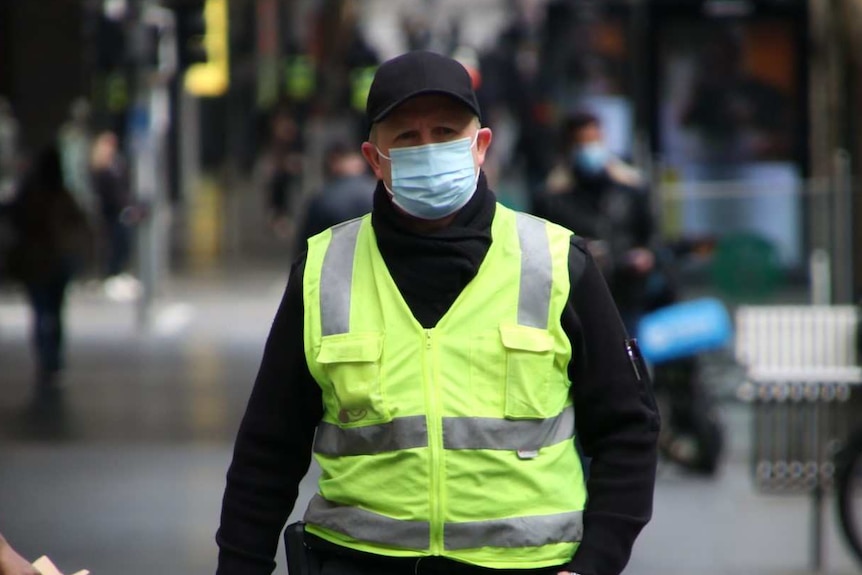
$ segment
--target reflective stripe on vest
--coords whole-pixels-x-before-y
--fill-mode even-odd
[[[577,542],[581,540],[583,528],[582,511],[564,513],[446,524],[444,528],[445,548],[450,551],[483,547],[519,548],[533,547],[562,542]],[[386,545],[397,544],[406,548],[421,549],[427,547],[430,537],[430,523],[422,521],[398,520],[351,506],[337,505],[315,494],[309,504],[304,520],[337,531],[354,538]]]
[[[322,336],[349,332],[350,299],[353,268],[357,237],[361,222],[361,218],[341,224],[332,228],[332,239],[324,257],[320,284],[321,316]]]
[[[517,212],[516,219],[521,251],[521,264],[518,321],[520,325],[539,328],[547,328],[552,286],[552,267],[550,250],[544,221],[529,215]],[[350,299],[354,260],[358,232],[363,220],[357,219],[332,227],[332,237],[323,260],[320,285],[321,327],[323,336],[349,332]]]
[[[320,423],[314,442],[314,452],[330,456],[345,456],[368,455],[428,446],[427,424],[425,415],[399,418],[387,423],[354,428],[343,428],[325,421]]]
[[[547,328],[552,286],[552,266],[550,249],[544,221],[529,215],[518,212],[516,216],[518,234],[521,248],[521,266],[518,319],[520,325],[538,328]]]
[[[575,416],[573,407],[569,406],[558,416],[543,420],[508,420],[492,418],[443,418],[443,434],[444,448],[453,450],[466,449],[479,449],[513,451],[531,451],[554,445],[573,438],[575,430]],[[347,456],[368,455],[428,446],[427,424],[425,416],[410,416],[396,419],[388,423],[355,428],[342,428],[326,422],[320,424],[315,440],[314,452],[328,456]]]

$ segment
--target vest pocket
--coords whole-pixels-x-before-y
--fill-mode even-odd
[[[316,359],[331,382],[338,407],[338,412],[334,414],[342,427],[356,427],[386,422],[392,419],[391,415],[382,392],[382,383],[380,377],[380,365],[383,343],[383,334],[375,332],[353,333],[324,336]]]
[[[546,418],[556,414],[551,410],[550,378],[554,360],[553,339],[548,330],[516,325],[500,326],[501,341],[506,349],[506,394],[504,414],[506,418],[523,419]]]

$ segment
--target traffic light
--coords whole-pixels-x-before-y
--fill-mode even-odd
[[[192,65],[207,62],[207,54],[204,44],[206,29],[206,22],[204,14],[205,0],[195,0],[182,3],[175,8],[176,18],[178,53],[178,66],[180,70],[185,71]]]
[[[227,91],[229,80],[228,0],[194,0],[185,2],[177,6],[177,21],[178,61],[180,70],[185,72],[184,82],[186,90],[193,95],[202,96],[219,96]]]

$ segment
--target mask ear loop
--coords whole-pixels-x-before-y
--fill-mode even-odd
[[[394,199],[394,193],[382,178],[381,181],[390,198]],[[391,162],[391,157],[383,154],[381,150],[375,144],[375,150],[378,152],[379,156]]]
[[[391,157],[384,154],[382,152],[375,144],[375,149],[381,157],[387,160],[391,161]]]
[[[479,130],[477,130],[470,147],[471,151],[475,145],[476,147],[478,140]],[[481,166],[477,166],[476,173],[474,179],[477,186],[478,182],[481,171]]]

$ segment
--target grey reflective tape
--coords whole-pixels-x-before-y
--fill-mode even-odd
[[[581,511],[558,514],[509,518],[444,524],[444,547],[448,550],[472,549],[483,547],[512,548],[536,547],[559,543],[573,543],[581,540],[583,532],[583,515]],[[412,549],[427,549],[430,545],[430,526],[428,522],[399,520],[355,507],[336,504],[316,494],[312,497],[304,517],[305,522],[340,533],[361,541]]]
[[[332,236],[323,261],[320,282],[321,327],[323,336],[349,332],[350,299],[355,251],[358,232],[363,219],[357,219],[332,227]]]
[[[542,420],[511,420],[491,418],[443,418],[443,440],[445,449],[478,449],[519,451],[520,450],[534,450],[553,445],[573,438],[575,433],[575,417],[574,408],[570,406],[555,417]]]
[[[425,416],[409,416],[395,419],[389,423],[352,428],[341,428],[336,425],[324,422],[319,425],[314,444],[314,452],[329,456],[344,456],[367,455],[428,446],[427,424]]]
[[[448,550],[473,549],[483,547],[513,548],[536,547],[557,543],[581,541],[583,531],[583,515],[581,511],[558,514],[537,516],[529,516],[481,521],[457,523],[449,523],[444,526],[444,547]]]
[[[307,523],[337,532],[361,541],[412,549],[427,549],[430,545],[430,526],[428,522],[399,520],[355,507],[336,504],[327,500],[316,493],[312,498],[306,511],[304,519]]]
[[[518,315],[519,325],[547,329],[552,285],[552,260],[545,222],[530,215],[518,212],[516,218],[521,251],[521,270]]]

